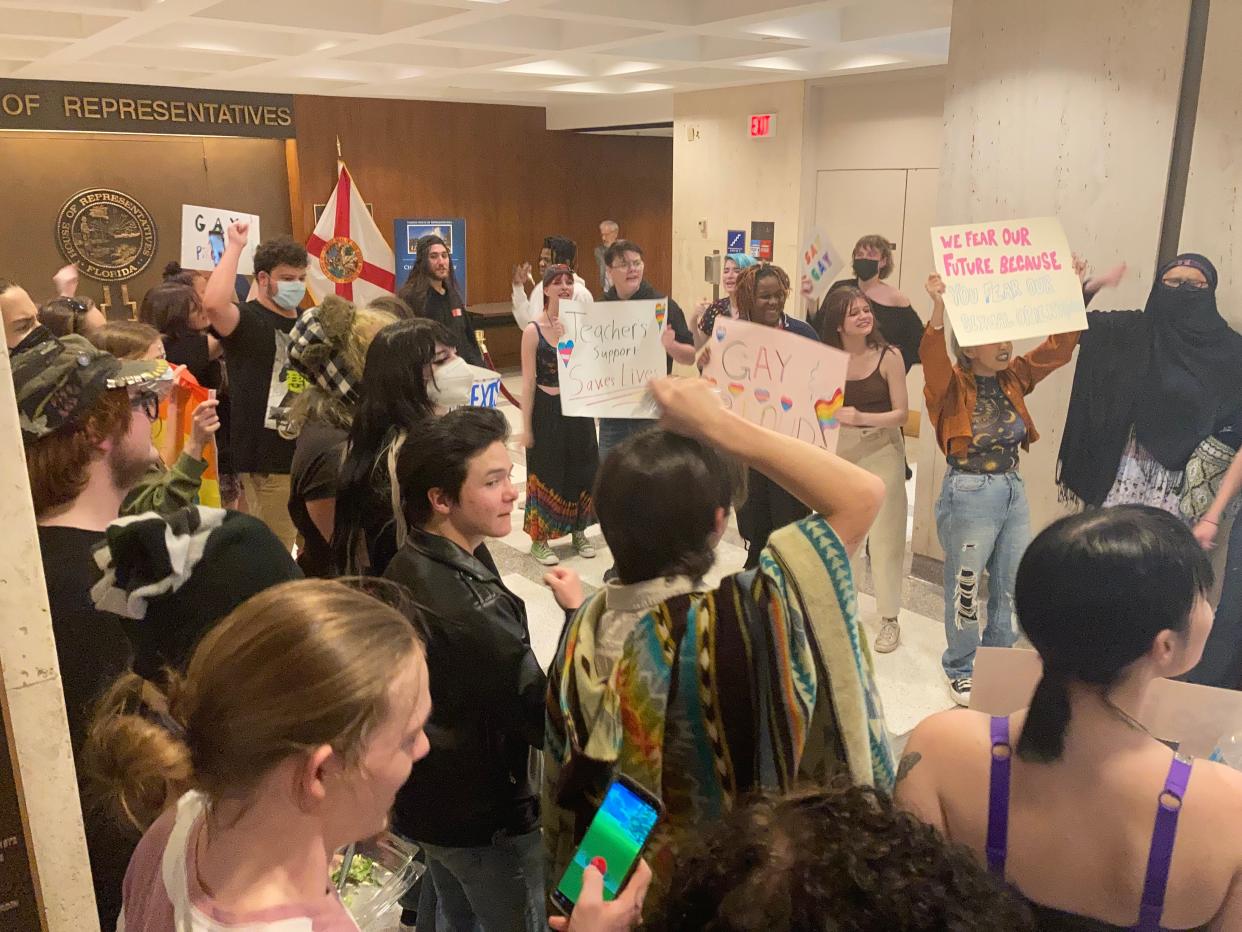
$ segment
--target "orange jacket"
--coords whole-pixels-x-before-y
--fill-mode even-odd
[[[920,357],[924,370],[925,384],[924,393],[928,415],[935,428],[938,444],[946,455],[964,457],[973,435],[972,417],[976,402],[976,387],[974,374],[949,360],[943,328],[935,331],[930,324],[925,328],[920,347]],[[1070,361],[1080,336],[1079,332],[1051,335],[1029,354],[1014,358],[1008,368],[996,374],[1003,393],[1026,424],[1027,436],[1022,446],[1025,451],[1039,436],[1023,399],[1040,381]]]

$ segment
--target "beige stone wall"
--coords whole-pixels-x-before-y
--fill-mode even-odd
[[[1138,307],[1146,300],[1156,259],[1188,25],[1189,0],[1049,0],[1036,4],[998,3],[993,0],[955,0],[944,115],[945,133],[937,217],[942,225],[1046,214],[1060,216],[1072,247],[1102,269],[1125,259],[1132,271],[1121,289],[1100,295],[1097,307]],[[1072,365],[1041,384],[1030,399],[1030,410],[1042,437],[1021,464],[1036,531],[1062,512],[1053,476],[1072,379]],[[945,466],[931,430],[925,428],[920,443],[914,538],[914,552],[940,557],[932,512]],[[1017,349],[1028,350],[1035,341],[1024,341]]]

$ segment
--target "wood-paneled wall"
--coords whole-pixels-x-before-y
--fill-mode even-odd
[[[395,218],[427,215],[466,218],[469,262],[469,299],[471,304],[510,300],[512,265],[524,260],[535,261],[544,235],[563,234],[577,241],[579,270],[593,291],[599,292],[592,251],[598,240],[598,223],[607,217],[618,221],[623,235],[639,243],[646,253],[647,277],[659,288],[669,287],[671,263],[672,151],[671,139],[588,135],[546,130],[544,111],[538,108],[434,102],[301,96],[295,100],[301,182],[301,216],[293,218],[296,236],[299,220],[306,234],[314,227],[313,204],[326,202],[335,182],[336,138],[361,194],[374,208],[376,221],[387,239]]]
[[[53,296],[52,274],[65,262],[57,248],[56,223],[62,204],[81,189],[100,187],[117,189],[137,199],[151,213],[157,232],[157,255],[143,273],[125,283],[131,301],[139,303],[147,290],[160,282],[164,264],[180,257],[182,204],[190,204],[251,212],[261,216],[263,238],[290,233],[290,213],[283,144],[279,140],[184,136],[122,135],[12,131],[0,134],[0,162],[7,181],[0,224],[0,277],[8,275],[25,285],[38,303]],[[83,276],[78,292],[102,302],[104,284]],[[129,317],[130,310],[120,305],[120,288],[113,284],[111,317]]]

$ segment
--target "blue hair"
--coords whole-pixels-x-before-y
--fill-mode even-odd
[[[724,256],[725,260],[732,261],[736,264],[740,271],[759,264],[757,260],[748,254],[744,253],[729,253]]]

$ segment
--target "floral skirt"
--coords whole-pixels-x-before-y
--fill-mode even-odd
[[[527,476],[525,514],[523,529],[533,540],[551,540],[585,528],[595,521],[592,490],[598,465],[598,452],[594,418],[564,416],[561,411],[560,397],[536,388],[532,421],[534,445],[526,450]]]
[[[1184,479],[1184,472],[1169,470],[1153,458],[1137,441],[1132,433],[1122,456],[1114,483],[1103,503],[1103,507],[1130,504],[1150,505],[1182,518],[1179,501]]]

